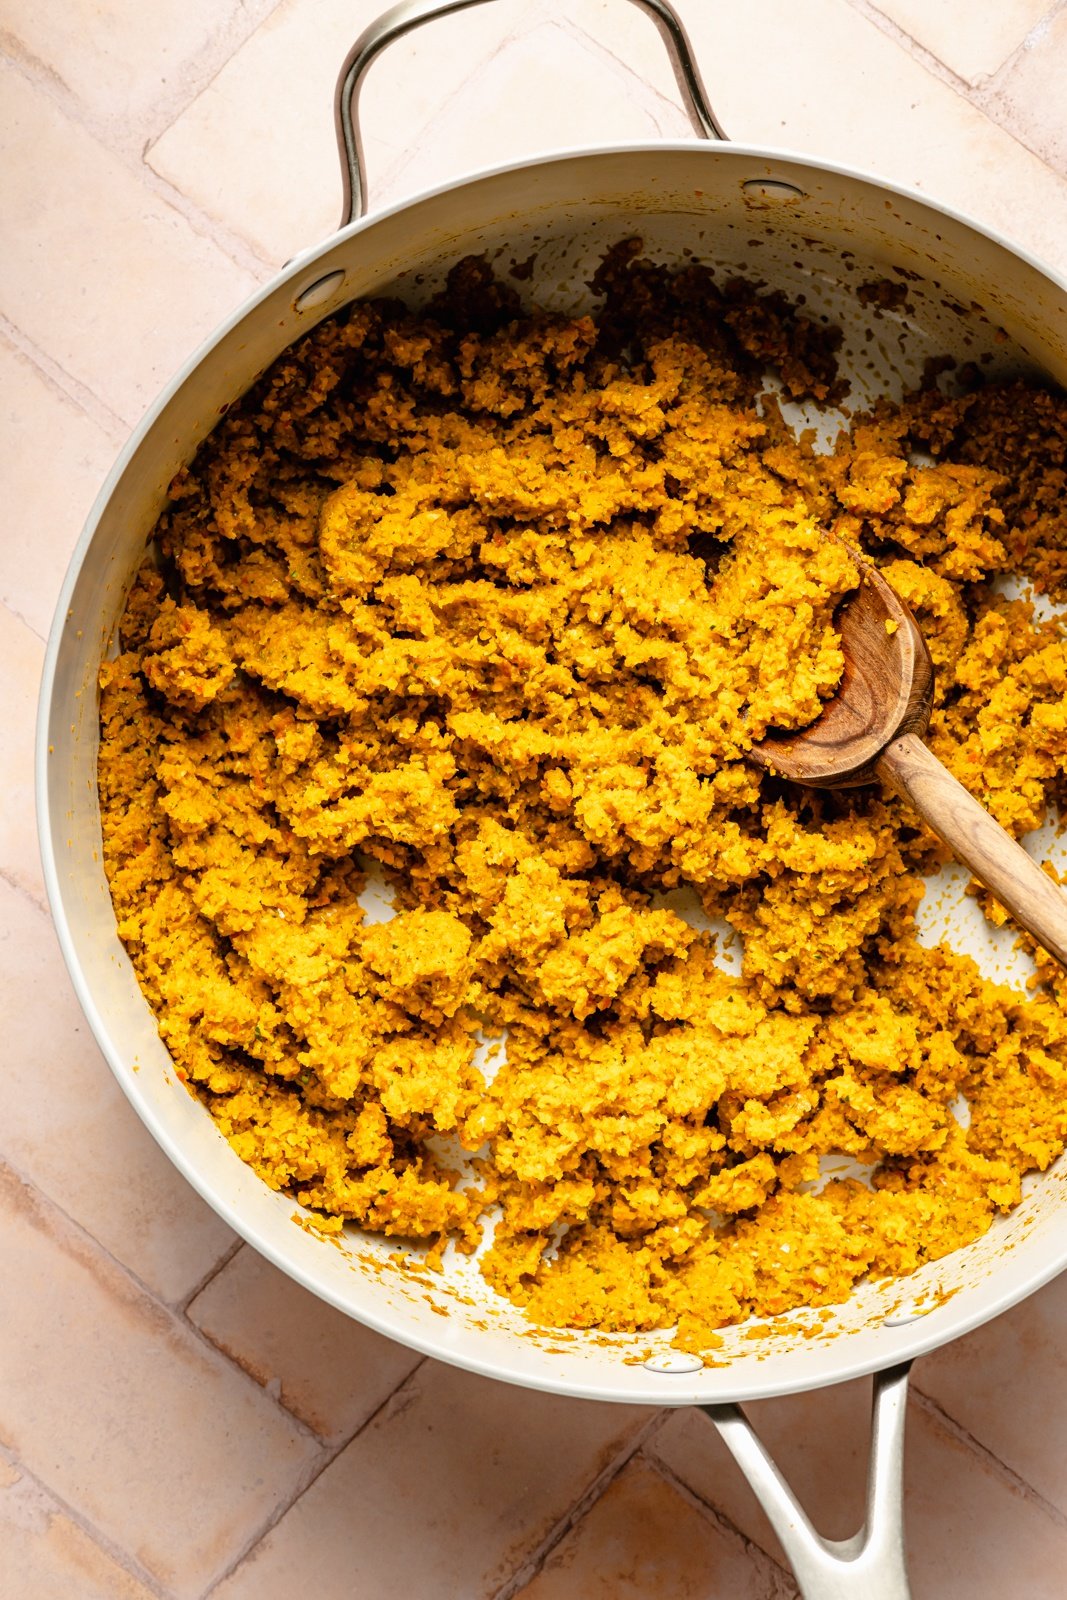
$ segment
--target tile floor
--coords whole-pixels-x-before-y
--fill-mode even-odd
[[[383,0],[2,0],[0,4],[0,206],[8,245],[0,256],[0,650],[8,707],[0,734],[0,942],[5,1045],[0,1102],[0,1595],[20,1600],[130,1600],[157,1597],[479,1600],[735,1596],[763,1600],[794,1593],[774,1537],[705,1418],[576,1404],[492,1385],[414,1356],[324,1308],[238,1243],[166,1163],[113,1084],[74,1002],[45,909],[31,817],[32,718],[45,636],[67,557],[92,498],[126,431],[182,356],[288,256],[331,229],[339,202],[330,112],[331,83],[347,46]],[[967,209],[1067,269],[1067,5],[1041,0],[760,0],[747,6],[679,0],[722,119],[733,135],[845,158]],[[686,126],[647,20],[618,0],[508,0],[452,18],[398,47],[372,76],[363,102],[374,202],[390,200],[481,161],[589,139],[683,135]],[[907,1495],[915,1590],[920,1600],[1062,1596],[1067,1550],[1067,1279],[987,1328],[918,1365],[910,1424]],[[756,1406],[760,1424],[828,1533],[845,1534],[856,1511],[866,1391],[852,1384],[820,1396]]]

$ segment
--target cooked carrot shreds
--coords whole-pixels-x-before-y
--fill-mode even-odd
[[[988,579],[1020,570],[1061,598],[1067,591],[1067,405],[1023,383],[949,397],[933,387],[856,419],[829,456],[794,438],[772,403],[755,399],[769,369],[795,398],[838,399],[834,335],[783,301],[693,267],[672,274],[625,245],[598,272],[599,312],[578,318],[522,309],[512,286],[467,260],[428,309],[358,303],[289,350],[227,415],[177,482],[122,619],[122,654],[102,668],[101,792],[106,859],[120,930],[173,1057],[236,1150],[266,1181],[332,1221],[473,1251],[494,1211],[485,1277],[539,1323],[610,1331],[677,1326],[680,1344],[706,1350],[723,1324],[842,1300],[865,1274],[900,1275],[977,1237],[1063,1149],[1067,1132],[1065,979],[1049,962],[1030,998],[986,980],[967,955],[917,945],[914,914],[940,847],[898,799],[871,789],[817,796],[762,777],[744,755],[765,730],[809,724],[841,678],[835,606],[858,581],[849,543],[872,557],[915,611],[938,666],[933,749],[1014,834],[1034,828],[1063,796],[1067,732],[1067,648],[1062,625],[996,593]],[[685,890],[740,936],[742,974],[720,970],[713,938],[678,915]],[[393,919],[369,924],[360,903],[367,860],[381,864],[396,896]],[[813,1184],[827,1155],[854,1157],[872,1177]],[[479,1037],[506,1037],[505,1060],[490,1082],[474,1060]],[[473,1183],[459,1184],[448,1147],[480,1152]]]

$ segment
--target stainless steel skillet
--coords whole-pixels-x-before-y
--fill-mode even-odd
[[[352,1316],[430,1355],[508,1382],[605,1401],[705,1406],[755,1486],[808,1596],[898,1600],[907,1593],[902,1547],[899,1479],[907,1362],[1015,1304],[1067,1265],[1064,1163],[1034,1181],[1021,1207],[976,1243],[900,1284],[864,1286],[826,1322],[792,1313],[785,1329],[756,1342],[728,1329],[721,1368],[701,1368],[670,1351],[666,1338],[585,1337],[563,1345],[531,1330],[518,1313],[494,1300],[470,1266],[456,1261],[434,1289],[382,1268],[387,1247],[353,1231],[340,1251],[293,1224],[294,1203],[269,1192],[237,1158],[177,1080],[118,938],[102,868],[96,788],[97,670],[174,471],[192,455],[221,413],[293,340],[356,296],[394,292],[414,301],[433,293],[451,262],[472,251],[535,263],[530,295],[559,308],[581,306],[593,265],[617,238],[639,232],[649,253],[667,262],[691,254],[782,289],[845,328],[844,362],[859,396],[898,391],[918,379],[928,355],[987,361],[986,370],[1067,378],[1067,286],[1052,271],[962,215],[847,168],[768,148],[726,144],[709,109],[683,31],[665,0],[637,0],[658,22],[699,133],[693,141],[575,151],[475,174],[368,217],[362,215],[365,188],[355,107],[363,74],[390,41],[422,22],[485,0],[409,0],[365,32],[342,71],[338,108],[346,187],[346,213],[339,233],[295,259],[195,354],[144,418],[107,481],[74,554],[48,645],[39,719],[38,796],[46,882],[64,953],[90,1024],[127,1095],[180,1171],[239,1233],[298,1281]],[[869,1373],[877,1374],[868,1527],[847,1545],[830,1547],[815,1536],[736,1406],[740,1401],[813,1388]],[[884,315],[874,342],[854,287],[897,268],[909,274],[909,315]],[[1006,959],[994,938],[959,896],[947,924],[953,940],[987,963]],[[651,1342],[651,1359],[633,1362]]]

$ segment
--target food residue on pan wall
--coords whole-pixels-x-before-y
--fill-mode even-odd
[[[829,456],[794,438],[761,387],[771,371],[789,399],[839,400],[833,334],[784,301],[689,265],[674,273],[641,260],[632,241],[611,252],[598,274],[595,317],[522,311],[516,291],[471,259],[426,310],[358,303],[293,347],[227,415],[177,482],[122,618],[122,653],[103,665],[100,776],[106,862],[121,933],[177,1066],[243,1160],[334,1228],[343,1218],[379,1233],[473,1252],[490,1229],[481,1272],[538,1325],[614,1333],[676,1327],[680,1346],[705,1352],[722,1325],[842,1301],[862,1276],[901,1276],[977,1237],[1062,1150],[1067,1135],[1065,977],[1043,956],[1029,996],[987,981],[967,955],[917,944],[914,914],[941,847],[897,798],[872,789],[817,795],[759,775],[745,755],[764,730],[810,723],[842,673],[833,609],[857,580],[850,544],[878,563],[918,616],[938,669],[931,742],[942,760],[1016,836],[1038,825],[1062,792],[1067,739],[1067,650],[1061,625],[997,594],[990,580],[1018,571],[1060,598],[1067,593],[1066,405],[1022,383],[946,396],[934,385],[854,419]],[[717,966],[715,942],[661,902],[684,887],[736,933],[744,954],[739,976]],[[395,916],[368,923],[360,901],[367,859],[382,864],[395,894]],[[479,1040],[506,1037],[506,1058],[490,1079],[475,1062]],[[817,1182],[826,1155],[848,1156],[869,1174]]]

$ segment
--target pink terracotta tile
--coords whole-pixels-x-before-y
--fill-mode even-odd
[[[31,1600],[150,1600],[151,1591],[110,1556],[38,1486],[0,1454],[0,1586],[5,1594]]]
[[[20,242],[0,258],[0,311],[32,342],[126,422],[132,421],[203,337],[253,289],[254,279],[94,140],[68,120],[47,95],[5,65],[0,72],[0,199],[9,237]]]
[[[47,635],[61,583],[72,551],[88,512],[123,440],[120,427],[109,433],[50,382],[33,362],[0,339],[0,500],[5,507],[18,509],[0,543],[0,599],[42,638]]]
[[[876,8],[958,76],[973,85],[995,73],[1024,40],[1050,8],[1050,0],[1001,0],[998,4],[976,5],[967,0],[938,0],[935,5],[926,0],[875,0]]]
[[[352,1435],[384,1402],[420,1361],[420,1355],[379,1335],[321,1301],[280,1272],[249,1247],[242,1248],[186,1309],[190,1318],[212,1342],[328,1442],[337,1443]]]
[[[0,885],[0,1013],[5,1019],[4,1067],[0,1075],[0,1151],[163,1299],[180,1301],[230,1249],[234,1235],[194,1192],[156,1145],[126,1100],[94,1042],[72,991],[48,916],[6,883]]]
[[[96,1247],[71,1234],[5,1169],[0,1169],[0,1250],[5,1266],[0,1291],[0,1435],[37,1478],[143,1565],[178,1600],[196,1597],[255,1535],[277,1505],[294,1494],[318,1457],[318,1446],[244,1376],[111,1266]]]
[[[93,118],[113,126],[120,139],[125,132],[135,134],[144,120],[151,121],[161,103],[195,94],[204,72],[268,11],[271,0],[155,0],[151,6],[129,0],[35,0],[6,6],[4,20],[12,48],[38,64],[56,85],[68,90]]]
[[[1067,59],[1067,14],[1062,9],[1037,29],[997,83],[988,106],[1018,137],[1059,173],[1067,173],[1067,105],[1064,93],[1065,63]]]
[[[646,1463],[638,1459],[629,1464],[571,1533],[554,1549],[536,1577],[515,1593],[518,1600],[643,1600],[707,1600],[707,1596],[730,1596],[732,1600],[768,1600],[767,1574],[740,1541],[727,1535]]]
[[[915,1368],[914,1383],[968,1432],[1067,1516],[1067,1350],[1064,1336],[1067,1329],[1067,1276],[1063,1276],[994,1321],[924,1358]]]
[[[3,774],[4,792],[0,813],[0,873],[11,884],[43,904],[44,890],[38,852],[34,805],[33,774],[34,724],[44,646],[36,634],[5,607],[0,605],[0,665],[4,681],[4,714],[0,730],[0,770]]]
[[[290,1600],[294,1594],[314,1594],[317,1600],[346,1600],[365,1595],[377,1599],[480,1600],[493,1595],[611,1461],[648,1415],[644,1410],[569,1400],[500,1384],[427,1362],[326,1470],[219,1590],[215,1600]]]
[[[1026,1596],[1028,1600],[1056,1600],[1062,1593],[1062,1573],[1067,1557],[1067,1530],[1036,1501],[1022,1494],[1005,1475],[943,1427],[920,1404],[909,1407],[905,1481],[906,1540],[914,1600],[974,1600],[974,1596]],[[859,1524],[866,1471],[867,1384],[859,1383],[750,1406],[747,1411],[820,1532],[834,1538],[853,1533]],[[760,1508],[707,1419],[696,1413],[679,1413],[654,1439],[651,1452],[706,1502],[722,1512],[734,1526],[785,1565],[784,1555]]]
[[[333,121],[333,93],[339,70],[358,34],[386,8],[379,0],[285,0],[147,153],[151,166],[212,216],[249,240],[267,259],[279,263],[329,234],[337,225],[341,203],[340,175]],[[359,110],[376,204],[380,204],[382,171],[414,142],[430,114],[468,79],[473,68],[500,45],[503,30],[516,27],[516,18],[531,8],[475,8],[471,13],[448,18],[396,43],[368,74]],[[254,141],[256,160],[248,161],[249,141]]]

